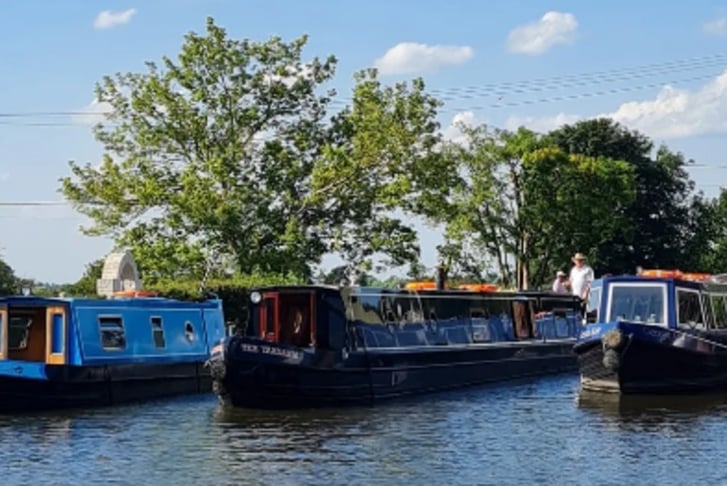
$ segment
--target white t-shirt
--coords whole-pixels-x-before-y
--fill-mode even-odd
[[[567,290],[565,286],[563,281],[562,281],[558,278],[557,277],[553,283],[552,288],[553,293],[554,292],[561,293],[567,293]]]
[[[594,273],[591,267],[587,265],[584,265],[580,268],[575,266],[571,269],[570,276],[571,290],[573,295],[585,298],[584,291],[594,279]]]

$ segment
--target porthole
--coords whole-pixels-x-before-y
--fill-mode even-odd
[[[194,328],[191,322],[187,321],[185,324],[185,336],[187,340],[191,343],[195,340],[195,333]]]

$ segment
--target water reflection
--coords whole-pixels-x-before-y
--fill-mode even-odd
[[[368,407],[274,412],[231,409],[220,406],[213,396],[193,397],[106,409],[0,417],[0,470],[4,484],[93,484],[218,485],[395,484],[410,483],[460,485],[557,484],[630,484],[639,483],[694,484],[700,481],[710,484],[727,484],[727,465],[702,466],[720,449],[727,431],[727,397],[608,397],[578,394],[578,376],[566,376],[494,385]]]
[[[627,418],[664,415],[679,415],[696,416],[706,412],[727,411],[727,394],[723,393],[713,394],[685,395],[625,395],[614,393],[604,393],[585,391],[581,390],[578,395],[577,403],[580,408],[591,410],[598,410],[606,415]]]

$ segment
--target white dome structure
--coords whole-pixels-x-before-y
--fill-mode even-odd
[[[129,251],[111,253],[106,257],[103,268],[101,278],[97,280],[97,294],[102,296],[111,297],[116,292],[132,290],[142,290],[142,284],[138,274],[137,266],[130,252]]]

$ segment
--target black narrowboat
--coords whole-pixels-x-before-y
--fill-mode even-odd
[[[673,394],[715,391],[727,391],[727,287],[720,278],[702,274],[688,274],[677,271],[647,270],[638,275],[611,277],[594,281],[587,310],[587,323],[582,329],[574,349],[578,357],[582,390],[626,394]]]
[[[382,400],[504,380],[577,370],[572,348],[582,322],[580,298],[547,292],[496,292],[482,288],[422,290],[316,286],[262,287],[251,292],[251,310],[246,331],[242,334],[226,337],[213,349],[209,363],[215,391],[224,402],[233,406],[257,408],[291,408],[370,404]]]

